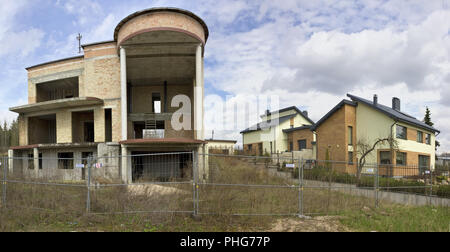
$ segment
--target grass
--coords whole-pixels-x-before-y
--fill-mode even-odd
[[[199,213],[210,213],[214,215],[201,215],[200,220],[192,218],[189,213],[117,214],[119,212],[152,210],[150,211],[191,211],[193,207],[192,184],[173,184],[162,187],[176,193],[156,193],[160,188],[138,188],[137,192],[128,190],[125,186],[105,187],[91,191],[91,210],[93,214],[86,214],[86,188],[16,184],[8,184],[7,190],[8,208],[0,208],[0,231],[47,231],[68,232],[72,231],[141,232],[206,232],[269,231],[276,222],[287,220],[297,223],[298,227],[293,230],[303,230],[302,225],[314,226],[314,222],[310,223],[298,222],[300,218],[273,216],[232,216],[236,214],[256,215],[263,214],[297,214],[299,210],[299,199],[300,193],[297,187],[292,187],[293,180],[273,174],[263,165],[259,165],[235,158],[222,158],[210,157],[209,182],[217,185],[200,185],[199,194]],[[374,200],[369,197],[355,196],[343,189],[338,191],[321,188],[308,188],[303,191],[303,212],[320,216],[327,215],[337,216],[342,230],[361,231],[441,231],[448,232],[450,219],[449,208],[408,207],[383,203],[381,208],[373,210]],[[251,187],[245,185],[265,185],[261,187]],[[224,184],[237,184],[240,186],[230,186]],[[36,210],[42,208],[48,210]]]
[[[382,232],[450,232],[450,212],[449,208],[439,207],[416,207],[398,206],[390,206],[389,208],[383,207],[376,210],[370,209],[362,209],[358,211],[348,211],[342,214],[345,218],[341,218],[341,223],[353,230],[367,232],[373,231]]]

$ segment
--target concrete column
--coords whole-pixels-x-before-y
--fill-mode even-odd
[[[36,178],[39,178],[39,152],[38,148],[33,148],[34,167],[35,174]]]
[[[127,102],[127,79],[126,56],[126,52],[125,48],[121,47],[120,49],[120,53],[121,79],[121,115],[122,141],[127,140],[127,123],[128,119]]]
[[[123,183],[127,184],[129,183],[128,178],[128,158],[127,156],[128,152],[127,147],[122,146],[121,151],[121,178]]]
[[[202,48],[202,44],[198,44],[196,51],[196,74],[194,92],[194,129],[196,133],[196,139],[204,140],[203,121],[203,85],[204,87],[203,80],[203,63]]]
[[[8,167],[9,173],[12,173],[13,172],[14,164],[14,150],[8,150]],[[6,165],[5,163],[4,165]]]

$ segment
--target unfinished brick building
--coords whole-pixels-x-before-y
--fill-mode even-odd
[[[114,40],[83,45],[84,55],[45,63],[27,68],[28,74],[28,104],[9,109],[19,114],[20,146],[14,147],[9,151],[10,160],[10,170],[16,173],[27,174],[35,176],[53,176],[58,179],[71,180],[81,180],[85,178],[85,170],[74,167],[84,158],[90,155],[101,157],[116,157],[121,155],[125,158],[103,158],[101,169],[107,178],[119,178],[126,183],[133,183],[137,161],[127,156],[135,154],[197,151],[204,152],[205,148],[203,127],[204,67],[203,54],[209,31],[203,20],[189,11],[173,8],[153,8],[131,14],[118,24],[114,32]],[[189,129],[174,129],[172,121],[187,120],[173,116],[184,106],[189,108]],[[190,98],[187,103],[175,97]],[[175,156],[180,159],[176,163],[182,162],[184,158],[180,156]],[[74,158],[72,162],[61,161]],[[26,162],[19,158],[29,158]]]

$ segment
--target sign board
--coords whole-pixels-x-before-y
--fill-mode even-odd
[[[295,168],[295,164],[286,164],[286,168]]]
[[[368,174],[369,173],[374,173],[374,169],[372,168],[370,168],[366,170]]]
[[[95,166],[95,168],[102,168],[103,166],[103,164],[101,163],[96,163]]]
[[[85,168],[85,165],[83,164],[76,164],[76,168]]]
[[[426,172],[425,170],[425,174],[430,174],[430,171],[428,169]]]

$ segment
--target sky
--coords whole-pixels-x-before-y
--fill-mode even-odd
[[[317,121],[350,93],[370,100],[377,93],[380,103],[390,106],[393,95],[401,99],[402,111],[422,120],[426,107],[430,107],[432,120],[441,132],[437,138],[442,144],[437,153],[450,152],[450,0],[379,0],[344,1],[340,0],[261,0],[257,1],[207,0],[190,1],[182,0],[165,1],[135,0],[0,0],[0,60],[2,67],[0,74],[0,119],[10,121],[17,116],[7,108],[27,103],[27,74],[25,68],[40,63],[78,55],[77,33],[82,33],[82,44],[112,40],[115,27],[123,18],[136,11],[153,7],[175,7],[189,10],[201,17],[209,27],[210,35],[205,48],[205,117],[207,126],[206,137],[211,137],[210,129],[220,129],[215,121],[209,122],[208,118],[224,108],[217,105],[217,100],[228,100],[232,104],[245,104],[255,97],[278,96],[280,108],[294,106],[307,110],[311,119]],[[249,125],[238,125],[223,127],[229,130],[216,130],[215,138],[243,140],[239,132]],[[262,114],[268,107],[259,106],[243,113],[250,113],[248,124],[257,123],[258,117],[252,116]],[[224,124],[231,120],[224,118]]]

